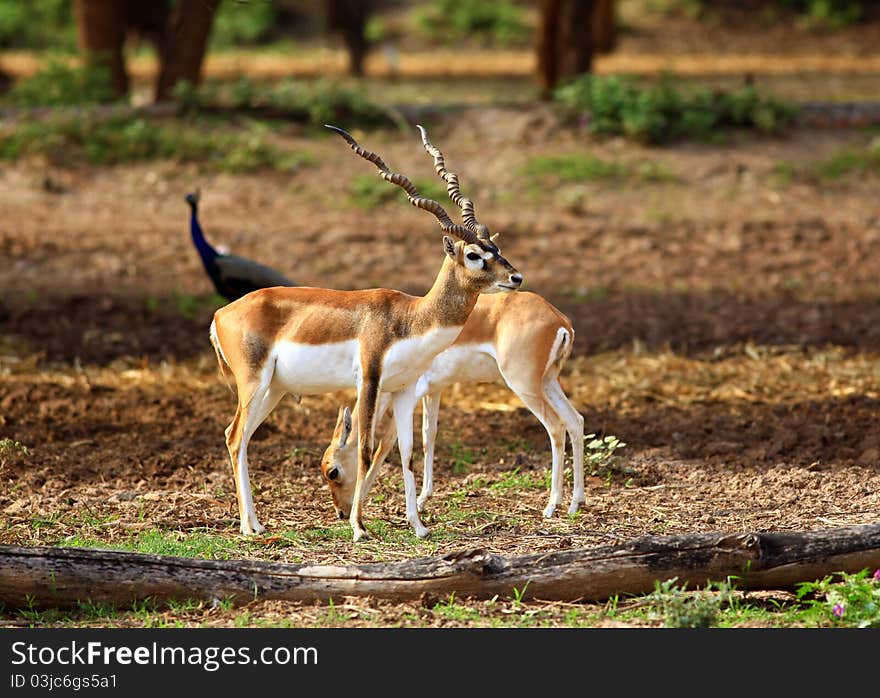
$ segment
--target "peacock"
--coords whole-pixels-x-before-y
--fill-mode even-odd
[[[197,191],[184,196],[191,209],[190,227],[192,240],[206,271],[218,293],[230,302],[250,292],[261,288],[277,286],[295,286],[296,284],[279,272],[255,261],[216,250],[206,239],[198,219],[198,206],[200,195]]]

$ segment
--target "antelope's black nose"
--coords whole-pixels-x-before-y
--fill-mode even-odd
[[[520,286],[523,282],[523,278],[522,274],[518,272],[510,275],[509,279],[512,284],[516,286]]]
[[[339,520],[345,520],[346,518],[346,516],[344,512],[340,510],[337,512]]]

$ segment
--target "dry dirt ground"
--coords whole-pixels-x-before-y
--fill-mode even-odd
[[[654,150],[616,140],[599,142],[558,124],[548,109],[471,109],[430,124],[432,140],[442,148],[483,220],[500,232],[503,252],[525,274],[527,289],[543,294],[571,317],[576,333],[576,346],[562,381],[590,431],[625,441],[616,461],[587,473],[587,503],[577,516],[544,520],[549,441],[535,418],[502,386],[460,386],[443,397],[434,495],[425,518],[433,537],[421,542],[408,533],[398,461],[387,466],[367,509],[374,540],[354,546],[347,524],[336,520],[318,465],[340,404],[353,400],[349,393],[283,401],[257,433],[250,449],[256,508],[268,532],[254,542],[239,539],[233,482],[222,437],[236,400],[219,378],[206,332],[216,303],[188,236],[185,192],[201,187],[203,224],[210,239],[280,269],[302,284],[342,288],[389,286],[420,294],[428,288],[443,258],[434,218],[397,200],[371,208],[358,207],[348,195],[354,177],[374,171],[337,140],[293,127],[281,136],[285,145],[310,156],[299,171],[252,176],[209,173],[168,163],[100,169],[67,169],[38,160],[0,170],[0,437],[20,442],[29,453],[7,448],[0,465],[0,543],[30,545],[94,544],[139,546],[156,530],[172,540],[202,536],[216,547],[205,554],[341,563],[402,559],[478,547],[508,555],[621,542],[649,533],[807,529],[875,522],[880,504],[880,369],[880,221],[876,176],[780,177],[780,161],[798,169],[874,138],[870,132],[798,130],[781,139],[735,137],[723,146],[681,145]],[[665,176],[567,184],[523,174],[529,158],[581,151],[637,168],[647,162]],[[356,132],[396,170],[426,181],[433,171],[414,133]],[[310,606],[255,603],[247,616],[202,609],[175,617],[183,622],[228,624],[273,619],[297,624],[334,623]],[[333,618],[349,624],[403,625],[428,612],[420,606],[349,600],[351,612]],[[549,624],[564,625],[567,609],[546,611]],[[418,622],[456,624],[436,616]]]

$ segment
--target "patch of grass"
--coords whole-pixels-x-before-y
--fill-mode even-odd
[[[307,154],[286,152],[269,143],[267,127],[253,123],[242,129],[209,129],[206,122],[190,121],[155,123],[143,118],[112,117],[105,119],[86,113],[23,123],[6,131],[0,143],[0,160],[13,161],[29,156],[44,155],[60,165],[85,163],[103,166],[162,159],[182,163],[197,163],[211,170],[234,172],[254,172],[262,170],[290,171],[305,165],[311,160]]]
[[[250,545],[250,542],[203,532],[193,532],[185,533],[178,531],[156,530],[146,530],[124,539],[111,542],[99,539],[75,535],[65,538],[60,544],[73,547],[81,547],[119,549],[151,554],[214,559],[228,559],[235,556],[242,545]]]
[[[529,472],[531,471],[522,472],[518,466],[512,470],[502,473],[496,481],[490,484],[488,488],[493,491],[504,491],[530,489],[542,489],[548,486],[549,470],[545,473]]]
[[[374,209],[395,201],[406,201],[406,195],[400,188],[372,174],[360,174],[354,178],[349,189],[349,200],[356,205],[365,209]],[[433,181],[427,180],[414,180],[413,184],[423,197],[437,200],[446,196],[446,188]]]
[[[348,129],[352,127],[385,127],[400,124],[400,118],[387,108],[366,98],[362,91],[342,86],[332,81],[320,80],[313,82],[287,80],[263,84],[244,77],[232,82],[209,82],[196,88],[185,82],[176,86],[174,95],[183,112],[202,112],[228,114],[235,111],[251,112],[268,117],[278,117],[290,121],[321,127],[325,124],[345,124]]]
[[[784,161],[778,161],[773,166],[771,173],[771,180],[775,186],[786,187],[791,184],[795,177],[796,171],[795,167],[791,163]]]
[[[463,445],[457,441],[451,444],[451,452],[450,461],[454,474],[459,475],[467,473],[470,465],[474,463],[476,458],[476,454],[474,450]]]
[[[862,149],[848,149],[840,151],[829,158],[815,163],[810,167],[811,171],[821,179],[834,180],[853,175],[880,175],[880,138]]]
[[[535,156],[527,161],[522,171],[525,176],[540,181],[544,189],[548,184],[559,183],[603,182],[623,183],[627,182],[650,183],[674,181],[676,177],[667,167],[654,161],[647,160],[631,163],[604,160],[595,156],[578,152],[557,155]]]
[[[575,118],[581,119],[589,132],[599,135],[622,135],[647,144],[659,144],[688,139],[715,141],[727,130],[737,129],[769,134],[778,134],[794,122],[795,108],[785,102],[760,94],[752,84],[730,91],[700,89],[684,92],[667,75],[657,83],[644,86],[624,77],[584,75],[559,88],[554,95],[557,102]]]

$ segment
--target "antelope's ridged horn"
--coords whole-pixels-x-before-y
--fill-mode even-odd
[[[423,145],[428,153],[433,159],[436,172],[447,184],[447,192],[452,201],[461,209],[463,222],[467,228],[471,230],[483,241],[491,242],[488,227],[478,222],[475,216],[474,204],[472,200],[462,195],[457,174],[451,172],[446,168],[444,157],[441,151],[429,141],[424,126],[417,125],[421,135]]]
[[[393,172],[389,169],[380,156],[361,147],[350,134],[340,128],[325,123],[327,128],[339,134],[350,146],[355,153],[372,163],[380,170],[380,177],[404,189],[411,204],[434,215],[438,220],[443,231],[453,235],[469,243],[477,243],[477,235],[468,228],[453,222],[447,213],[437,201],[422,197],[410,180],[402,174]]]

